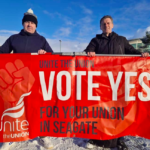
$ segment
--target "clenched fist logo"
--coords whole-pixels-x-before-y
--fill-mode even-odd
[[[17,61],[16,59],[14,63],[10,62],[5,65],[5,69],[0,69],[0,95],[4,101],[5,102],[5,106],[8,107],[8,105],[15,106],[22,94],[30,92],[31,89],[35,80],[34,76],[33,76],[28,67],[25,67],[22,61],[18,59]]]

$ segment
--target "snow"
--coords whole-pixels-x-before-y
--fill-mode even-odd
[[[86,142],[87,144],[88,139],[74,138],[63,138],[47,137],[49,140],[49,141],[53,143],[54,147],[52,150],[88,150],[85,147]],[[126,136],[122,138],[126,144],[128,146],[129,150],[150,150],[150,140],[139,137]],[[12,145],[8,150],[46,150],[39,142],[38,137],[32,140],[20,142],[17,142],[13,144]],[[91,150],[102,150],[104,148],[96,147]],[[113,149],[106,148],[103,150],[112,150],[117,150],[117,148],[111,148]],[[0,143],[0,147],[2,144],[3,143]]]

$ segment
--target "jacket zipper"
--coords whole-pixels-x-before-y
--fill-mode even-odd
[[[121,52],[122,56],[124,54],[122,49],[121,46],[122,45],[119,45]]]
[[[25,54],[27,50],[28,40],[27,35],[26,37],[27,41],[26,39],[25,51],[24,50]]]

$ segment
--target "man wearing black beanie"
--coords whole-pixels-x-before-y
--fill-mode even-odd
[[[19,34],[16,34],[9,37],[6,41],[0,48],[0,53],[10,53],[13,49],[13,53],[33,53],[44,54],[47,52],[53,52],[53,51],[44,37],[40,35],[36,32],[36,28],[38,23],[37,18],[38,17],[34,14],[32,9],[29,9],[24,15],[22,21],[23,28]],[[39,141],[45,148],[49,148],[48,149],[53,147],[53,145],[49,140],[47,137],[41,137],[40,136]],[[6,142],[1,145],[0,150],[7,150],[16,142]]]
[[[37,16],[34,14],[32,9],[29,9],[24,15],[22,21],[23,28],[19,34],[16,34],[9,37],[6,41],[0,48],[0,53],[9,53],[13,50],[14,53],[33,53],[44,54],[47,52],[53,52],[53,51],[44,37],[40,35],[36,32],[37,25],[38,23]]]

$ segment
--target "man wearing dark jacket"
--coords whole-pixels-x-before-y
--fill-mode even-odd
[[[37,23],[38,25],[37,17],[30,8],[28,11],[28,12],[25,13],[23,18],[22,21],[23,28],[19,34],[16,34],[9,37],[6,41],[0,48],[0,53],[9,53],[13,50],[14,53],[36,53],[43,54],[47,52],[53,52],[51,48],[45,38],[37,33],[36,31]]]
[[[125,37],[121,36],[120,36],[114,32],[112,32],[113,26],[113,20],[111,16],[104,16],[100,21],[100,29],[102,30],[102,34],[96,35],[96,37],[91,40],[91,41],[85,50],[88,56],[95,56],[95,54],[138,54],[143,56],[144,57],[150,56],[149,55],[149,53],[142,53],[135,49],[129,43]],[[116,138],[117,139],[107,140],[89,140],[89,141],[86,146],[88,147],[86,148],[92,148],[96,146],[104,147],[108,148],[117,147],[118,145],[119,150],[127,150],[127,148],[123,141],[119,140]]]
[[[16,34],[9,37],[6,41],[0,48],[0,53],[10,53],[13,49],[13,53],[33,53],[44,54],[47,52],[53,52],[53,51],[44,37],[40,35],[36,32],[37,24],[38,24],[37,17],[33,12],[33,11],[34,10],[30,9],[25,13],[23,18],[22,21],[23,28],[19,34]],[[39,137],[39,142],[46,148],[52,148],[53,146],[49,139],[46,137],[41,137],[40,139]],[[12,146],[14,142],[4,142],[0,148],[2,150],[7,150]]]
[[[143,56],[148,56],[148,53],[142,53],[135,49],[134,48],[134,47],[130,45],[126,38],[122,36],[120,36],[114,32],[112,32],[113,26],[113,20],[111,16],[104,16],[100,21],[100,29],[104,32],[101,34],[97,34],[95,38],[93,38],[87,47],[85,51],[87,52],[88,56],[95,56],[95,54],[139,54]]]

